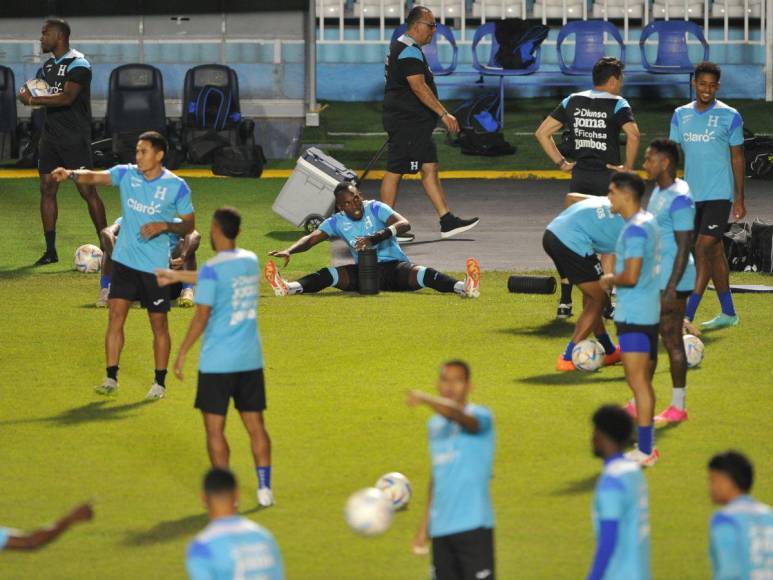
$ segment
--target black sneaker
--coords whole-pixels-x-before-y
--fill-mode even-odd
[[[59,262],[58,256],[56,252],[46,252],[35,262],[34,266],[41,266]]]
[[[407,232],[407,233],[397,235],[396,240],[399,243],[409,243],[414,241],[415,239],[415,235]]]
[[[479,222],[479,218],[476,217],[471,219],[462,219],[454,215],[449,212],[449,213],[441,217],[440,221],[441,229],[441,238],[448,238],[467,231],[475,227]]]
[[[572,316],[572,303],[568,304],[559,304],[556,315],[557,319],[564,319],[568,318]]]
[[[604,318],[608,320],[612,320],[614,318],[615,310],[615,304],[613,303],[609,306],[604,308],[603,313],[602,313]]]

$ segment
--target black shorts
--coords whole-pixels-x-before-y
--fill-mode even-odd
[[[428,163],[434,163],[438,162],[436,146],[432,136],[435,124],[419,126],[407,125],[398,129],[389,131],[387,170],[392,173],[403,174],[414,174],[420,171],[423,164]]]
[[[183,286],[182,283],[176,283],[168,286],[169,290],[169,297],[170,303],[175,300],[179,298],[181,294]]]
[[[433,580],[475,580],[479,578],[490,580],[495,579],[493,528],[480,528],[470,531],[432,538]]]
[[[648,352],[651,361],[657,361],[658,353],[659,324],[647,325],[632,324],[615,322],[618,338],[622,354],[629,352]]]
[[[240,412],[263,412],[267,407],[266,402],[265,383],[263,369],[229,373],[205,373],[199,372],[195,408],[207,413],[226,416],[230,399],[233,398],[236,409]]]
[[[561,242],[559,238],[550,230],[545,230],[543,237],[543,248],[553,261],[561,277],[568,279],[570,283],[576,285],[599,280],[603,272],[601,264],[597,255],[582,256],[573,251]]]
[[[122,299],[130,301],[139,300],[144,308],[151,312],[164,313],[170,311],[170,287],[159,287],[155,275],[130,268],[114,260],[110,286],[109,299]]]
[[[411,286],[410,282],[411,272],[416,266],[410,262],[400,261],[379,262],[379,289],[382,291],[390,291],[394,292],[407,291],[413,291],[418,289]],[[339,290],[355,292],[359,291],[358,268],[356,264],[339,267],[339,270],[344,270],[348,279],[348,284],[344,288],[340,282],[338,286]]]
[[[714,237],[719,239],[728,229],[728,225],[730,214],[732,207],[732,202],[725,200],[712,200],[695,203],[696,212],[695,217],[695,232],[699,235],[705,235]]]
[[[38,170],[40,175],[49,174],[57,167],[63,167],[69,169],[78,169],[82,167],[88,169],[93,169],[91,146],[89,140],[85,139],[81,142],[65,144],[54,143],[42,137],[39,142],[38,151],[39,158],[38,163]]]
[[[570,184],[570,192],[580,193],[588,195],[603,196],[608,196],[610,179],[612,175],[612,171],[606,169],[594,170],[575,166],[572,172]]]

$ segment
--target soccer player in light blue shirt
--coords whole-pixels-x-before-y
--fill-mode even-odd
[[[224,580],[241,579],[284,580],[284,568],[278,545],[269,531],[248,519],[238,515],[237,510],[239,494],[235,476],[227,469],[213,468],[204,476],[203,495],[211,523],[189,544],[186,559],[186,566],[190,580]]]
[[[90,521],[93,517],[93,509],[90,503],[84,503],[75,507],[67,514],[52,525],[45,526],[35,531],[28,533],[9,528],[0,527],[0,551],[7,550],[37,550],[53,541],[73,525],[82,522]]]
[[[755,500],[749,494],[753,484],[754,473],[752,463],[742,454],[735,451],[728,451],[714,456],[708,464],[710,496],[713,502],[723,507],[714,514],[710,523],[710,551],[714,580],[768,580],[773,578],[773,511],[771,507]]]
[[[653,420],[655,397],[652,380],[657,361],[658,338],[660,313],[659,264],[659,229],[653,215],[643,211],[641,205],[645,190],[644,182],[638,175],[629,173],[616,173],[611,180],[609,196],[613,212],[621,215],[627,221],[617,241],[615,256],[615,274],[605,274],[601,279],[601,286],[609,291],[617,287],[617,301],[614,319],[617,327],[626,379],[634,395],[634,400],[629,403],[631,415],[636,414],[639,427],[638,448],[630,452],[626,457],[647,466],[654,465],[660,454],[654,446]]]
[[[165,381],[171,343],[168,326],[167,314],[170,308],[169,289],[158,287],[154,272],[158,268],[167,268],[170,260],[169,235],[185,236],[195,229],[195,216],[191,198],[191,191],[186,182],[163,167],[163,160],[169,148],[167,140],[158,132],[150,131],[141,134],[138,138],[135,155],[136,165],[118,165],[107,171],[71,170],[59,167],[50,174],[58,182],[70,179],[79,184],[98,185],[119,187],[123,219],[121,225],[122,233],[119,237],[112,255],[114,266],[110,285],[109,300],[110,313],[106,335],[106,379],[95,389],[98,394],[112,395],[120,388],[117,380],[120,356],[124,343],[124,324],[133,301],[139,300],[147,310],[154,338],[155,379],[145,399],[151,400],[162,399],[166,393]]]
[[[380,291],[411,291],[426,287],[445,293],[455,293],[461,297],[477,298],[479,294],[480,270],[477,260],[469,258],[466,263],[467,276],[464,281],[459,281],[432,268],[416,265],[410,262],[397,241],[398,235],[407,232],[411,226],[407,220],[387,205],[379,201],[364,201],[356,184],[344,182],[337,186],[334,192],[338,212],[323,222],[317,230],[299,240],[285,250],[271,251],[269,255],[283,259],[286,267],[292,254],[303,252],[328,239],[338,238],[346,243],[354,260],[352,265],[324,268],[297,281],[288,282],[283,279],[273,261],[268,260],[264,272],[264,276],[277,297],[305,293],[315,293],[332,286],[344,291],[359,291],[359,252],[374,247],[377,253],[379,284]]]
[[[670,405],[655,417],[655,423],[676,423],[688,420],[686,405],[686,387],[687,363],[683,337],[683,320],[685,316],[686,301],[695,286],[695,267],[691,252],[695,214],[695,208],[687,182],[676,177],[679,155],[678,145],[670,140],[661,139],[651,142],[645,152],[644,168],[650,179],[657,183],[646,209],[655,216],[660,230],[660,267],[659,286],[661,293],[660,333],[669,356],[672,385],[672,400]]]
[[[572,352],[577,343],[587,338],[592,330],[605,350],[604,365],[610,365],[620,361],[620,354],[606,331],[602,315],[604,307],[609,304],[609,298],[598,282],[602,272],[602,266],[597,254],[611,254],[624,223],[620,216],[612,213],[609,199],[605,197],[586,196],[580,201],[574,202],[581,194],[568,194],[567,199],[568,207],[549,223],[543,236],[543,247],[555,264],[561,278],[578,287],[583,294],[583,310],[577,321],[573,334],[564,351],[557,359],[556,370],[561,371],[576,370],[572,361]]]
[[[442,366],[438,382],[439,397],[416,391],[409,392],[408,405],[426,404],[436,412],[428,422],[429,446],[432,464],[432,474],[426,512],[414,542],[414,552],[426,554],[428,537],[432,539],[434,578],[441,580],[452,578],[494,578],[494,544],[493,540],[494,516],[490,492],[495,446],[495,434],[493,416],[489,408],[468,402],[468,397],[471,387],[469,366],[464,361],[452,360]]]
[[[216,467],[228,467],[230,457],[229,447],[225,435],[226,416],[231,397],[249,435],[258,482],[258,501],[264,508],[274,504],[271,486],[271,441],[263,419],[266,401],[263,355],[257,320],[259,265],[255,254],[235,246],[241,227],[241,216],[235,208],[223,207],[214,212],[209,238],[217,255],[206,262],[198,273],[164,269],[156,271],[161,285],[197,280],[196,311],[179,351],[174,366],[175,375],[182,381],[186,354],[200,336],[204,335],[200,354],[198,383],[195,407],[202,412],[206,429],[208,450],[211,464]]]
[[[641,467],[623,456],[623,451],[630,441],[632,433],[632,420],[624,409],[615,405],[607,405],[599,408],[592,417],[594,428],[592,442],[594,455],[604,460],[604,469],[597,482],[594,494],[593,509],[593,523],[596,540],[596,549],[591,569],[588,575],[588,580],[647,580],[651,577],[650,562],[650,532],[647,485]]]
[[[743,149],[743,121],[739,112],[715,98],[720,86],[721,69],[716,63],[704,62],[696,66],[692,83],[696,91],[696,100],[675,110],[671,122],[670,139],[680,145],[685,155],[685,177],[696,203],[695,233],[696,285],[693,293],[688,299],[686,312],[687,320],[691,324],[709,281],[713,280],[721,307],[721,313],[713,319],[702,324],[702,328],[711,329],[738,325],[739,319],[734,308],[729,282],[729,268],[721,238],[727,230],[729,216],[740,221],[746,214],[744,195],[745,160]]]

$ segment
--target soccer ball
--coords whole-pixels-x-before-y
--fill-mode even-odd
[[[102,250],[96,246],[91,244],[87,244],[79,247],[76,251],[74,257],[74,266],[77,271],[84,273],[94,273],[100,271],[103,254]]]
[[[605,353],[603,346],[598,341],[586,339],[576,344],[572,351],[572,362],[576,368],[583,371],[590,372],[598,370],[603,364]]]
[[[24,86],[29,93],[34,97],[44,95],[48,95],[50,91],[50,87],[46,81],[42,79],[32,79],[25,82]],[[37,109],[42,107],[32,107],[33,109]]]
[[[412,496],[412,489],[409,480],[402,474],[398,472],[392,472],[384,475],[376,482],[375,487],[383,491],[391,501],[394,510],[400,510],[406,508]]]
[[[702,361],[704,357],[704,343],[697,337],[690,334],[683,335],[684,346],[686,354],[687,364],[689,368],[693,368],[699,365]]]
[[[361,535],[370,536],[382,534],[390,527],[393,516],[392,503],[385,493],[379,489],[372,487],[359,490],[348,498],[345,508],[345,519],[350,528]]]

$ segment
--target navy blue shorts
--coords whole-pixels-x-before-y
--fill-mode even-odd
[[[651,361],[657,361],[659,328],[658,324],[648,325],[641,325],[616,322],[616,326],[621,353],[649,353]]]

